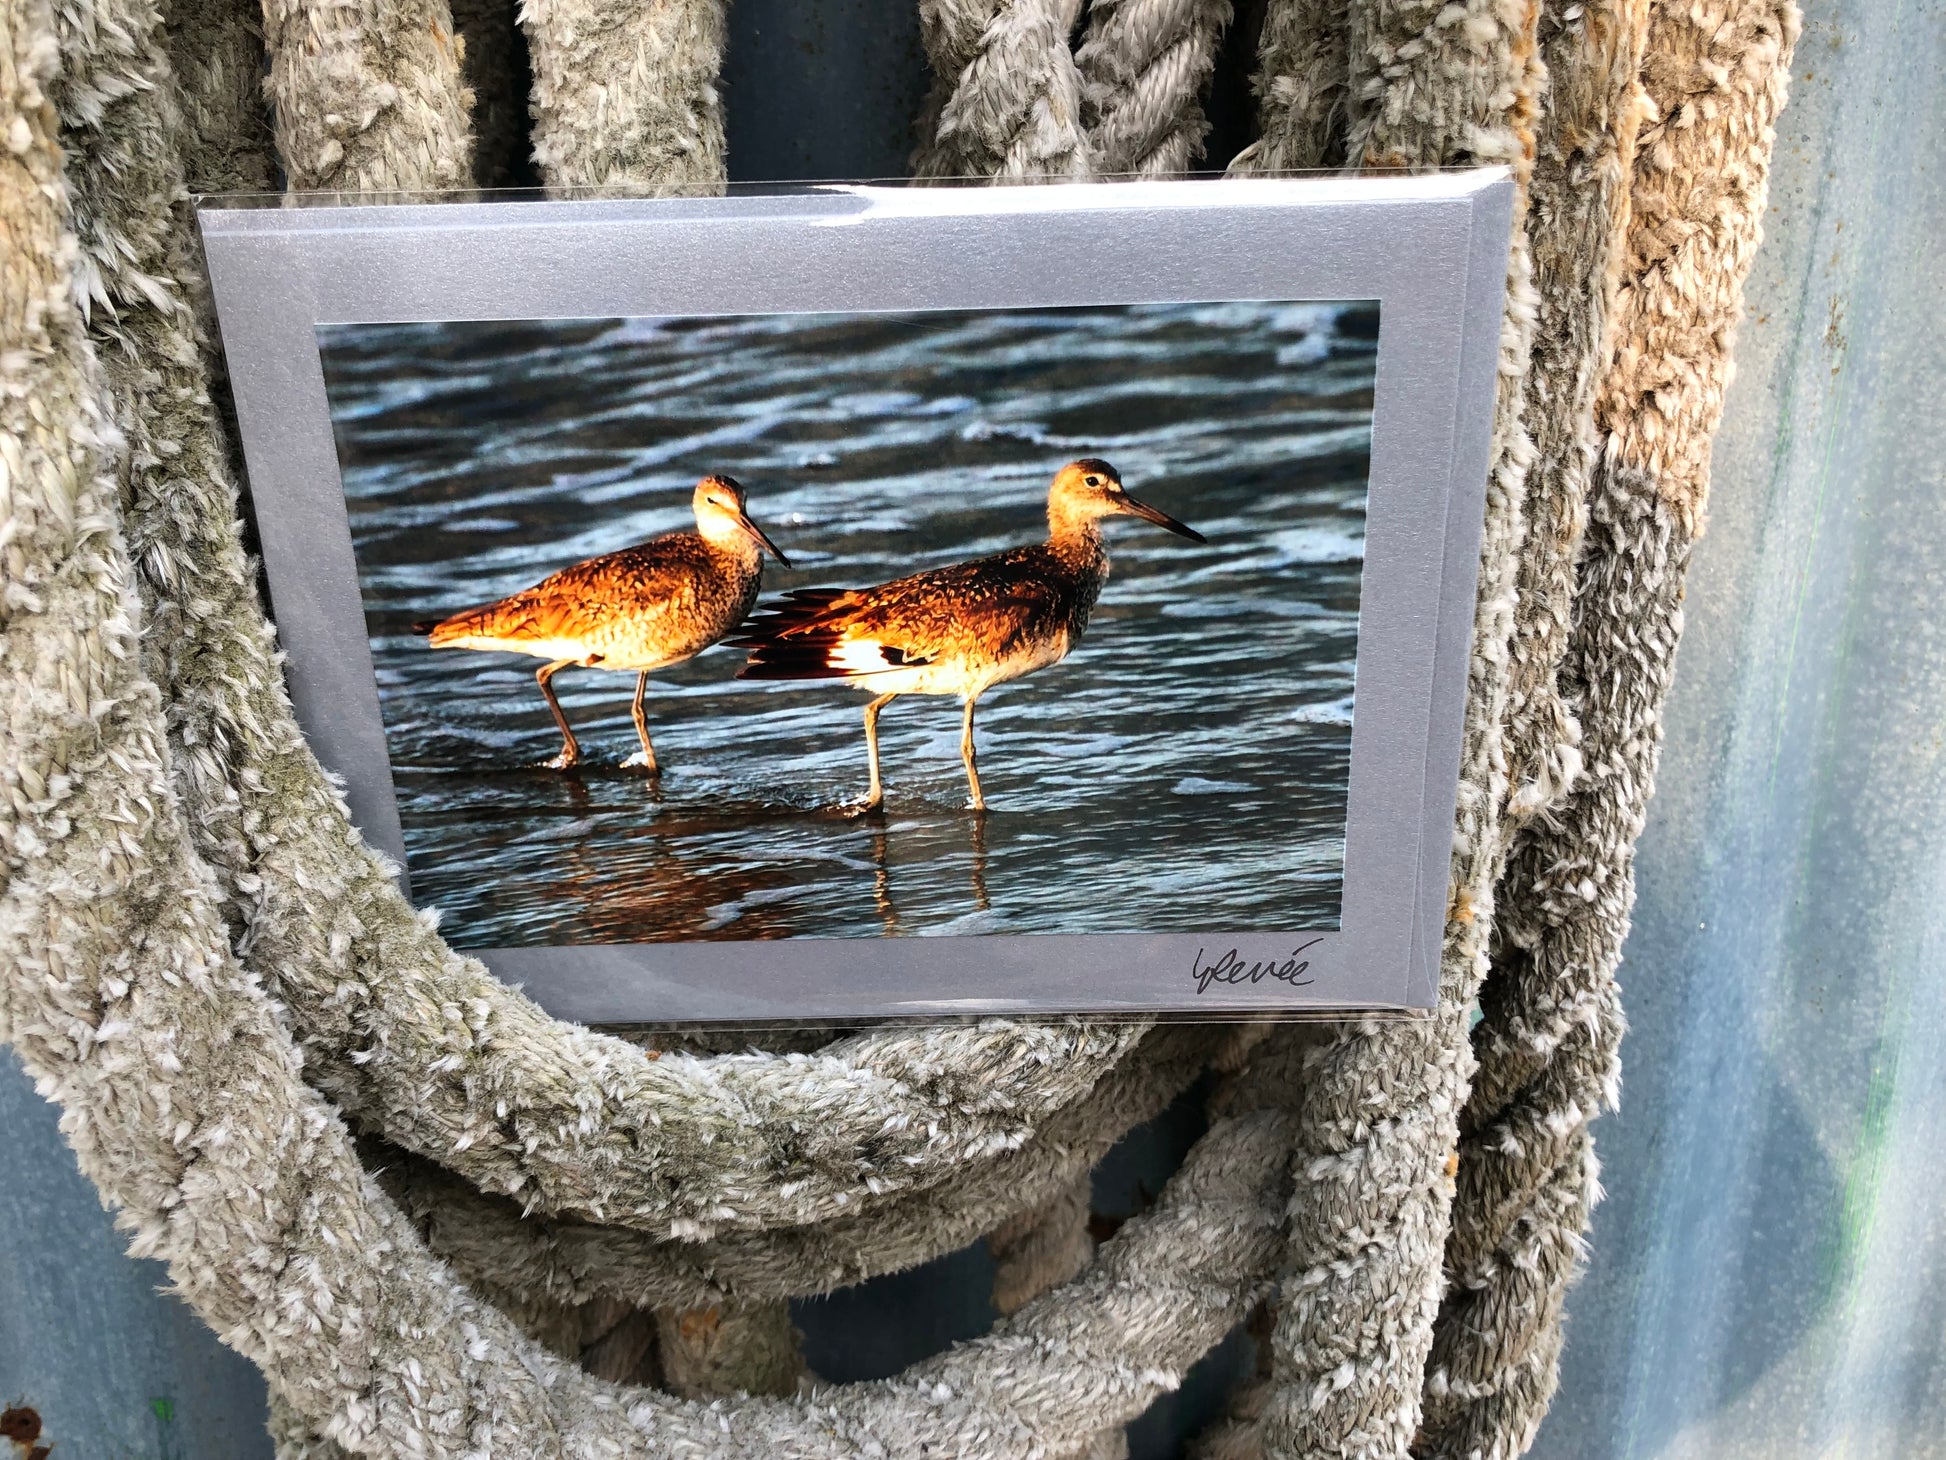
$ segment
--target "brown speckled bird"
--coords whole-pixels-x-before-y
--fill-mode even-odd
[[[1128,495],[1114,466],[1095,457],[1065,465],[1053,480],[1048,499],[1049,539],[861,590],[801,590],[768,607],[733,644],[750,650],[741,678],[764,680],[838,679],[876,693],[864,712],[870,783],[863,809],[875,808],[883,801],[876,730],[879,713],[901,693],[957,695],[965,702],[961,748],[973,809],[985,810],[974,747],[974,705],[992,686],[1060,661],[1080,639],[1110,566],[1099,526],[1102,517],[1124,514],[1142,518],[1199,543],[1205,540],[1197,531]]]
[[[529,654],[549,661],[535,676],[563,737],[563,748],[548,765],[564,769],[580,762],[580,747],[549,681],[569,664],[638,674],[632,709],[641,749],[624,764],[660,773],[643,706],[649,673],[690,659],[737,629],[758,599],[763,550],[788,568],[790,562],[747,515],[744,488],[732,478],[715,474],[700,481],[692,497],[697,531],[668,533],[645,543],[579,562],[508,598],[415,628],[429,635],[431,646]]]

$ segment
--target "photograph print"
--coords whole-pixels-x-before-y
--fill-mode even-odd
[[[981,311],[318,326],[317,330],[412,896],[464,948],[935,935],[1336,930],[1340,917],[1378,326],[1374,301],[1116,305]]]

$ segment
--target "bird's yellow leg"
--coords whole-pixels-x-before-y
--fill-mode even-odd
[[[578,661],[571,659],[563,659],[549,663],[536,672],[537,683],[563,736],[563,746],[559,755],[547,764],[555,768],[568,768],[577,764],[580,757],[578,744],[550,682],[556,672]]]
[[[897,693],[888,693],[873,700],[865,707],[864,718],[867,743],[870,780],[868,793],[860,809],[873,810],[880,806],[883,799],[877,733],[877,725],[880,711],[897,697]]]
[[[638,680],[632,704],[632,716],[641,746],[640,756],[629,758],[625,765],[642,767],[650,777],[659,776],[659,767],[649,733],[645,710],[645,699],[648,682],[648,671],[640,671],[638,675]]]
[[[974,710],[977,697],[969,695],[965,703],[961,749],[962,758],[968,778],[971,797],[971,808],[980,811],[986,810],[976,766],[976,755],[974,737]]]

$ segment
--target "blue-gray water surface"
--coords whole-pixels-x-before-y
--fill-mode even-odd
[[[415,901],[441,910],[443,931],[459,947],[993,932],[1330,928],[1338,922],[1377,323],[1375,304],[1217,304],[966,313],[326,327],[320,335]],[[574,561],[692,524],[688,499],[698,476],[722,471],[745,483],[753,516],[794,560],[789,572],[767,564],[764,590],[869,584],[1045,536],[1045,489],[1058,466],[1083,454],[1111,459],[1132,491],[1205,532],[1202,547],[1129,517],[1107,522],[1113,570],[1086,637],[1064,662],[989,692],[978,708],[986,816],[967,811],[956,700],[903,697],[880,727],[888,795],[881,814],[851,812],[866,783],[860,693],[840,686],[738,682],[738,653],[722,646],[653,678],[648,708],[664,774],[657,784],[620,764],[637,746],[628,711],[634,676],[570,668],[554,680],[588,760],[571,773],[542,768],[560,743],[525,656],[432,649],[409,626],[513,592]]]

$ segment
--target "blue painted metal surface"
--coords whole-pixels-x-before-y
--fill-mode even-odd
[[[245,1460],[269,1455],[263,1381],[247,1362],[222,1346],[185,1305],[162,1292],[169,1280],[160,1263],[131,1259],[91,1185],[82,1178],[58,1132],[55,1107],[40,1099],[11,1051],[0,1051],[0,1405],[28,1404],[39,1413],[54,1460]]]

